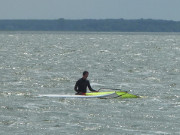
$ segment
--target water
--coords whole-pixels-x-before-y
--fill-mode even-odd
[[[91,134],[105,135],[114,134],[131,135],[140,134],[144,135],[165,134],[180,134],[180,98],[179,94],[180,88],[180,33],[168,33],[80,33],[40,32],[0,32],[0,73],[1,77],[0,82],[0,135],[31,135],[53,134],[55,135],[72,134],[93,135]],[[36,96],[39,94],[74,94],[73,88],[75,83],[81,76],[83,70],[88,70],[90,83],[94,89],[104,88],[119,88],[144,97],[139,99],[70,99],[48,98],[40,98]]]

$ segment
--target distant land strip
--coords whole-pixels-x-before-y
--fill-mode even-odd
[[[118,19],[90,19],[74,20],[59,18],[61,19],[53,20],[0,20],[0,31],[80,31],[101,32],[180,32],[180,21],[163,20],[143,19],[132,20]]]

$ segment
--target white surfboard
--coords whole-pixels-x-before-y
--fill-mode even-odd
[[[41,94],[36,97],[42,97],[57,98],[111,98],[120,97],[115,93],[111,93],[113,94],[99,95],[93,96],[79,95],[65,95],[51,94]]]

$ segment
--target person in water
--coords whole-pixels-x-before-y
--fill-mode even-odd
[[[92,88],[90,84],[89,80],[87,80],[88,75],[89,75],[88,71],[84,71],[83,73],[83,77],[78,80],[75,85],[74,90],[77,92],[76,95],[82,95],[86,93],[87,91],[87,87],[88,87],[90,91],[95,92],[99,92],[93,89]]]

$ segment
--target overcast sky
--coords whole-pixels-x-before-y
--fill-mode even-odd
[[[71,19],[115,19],[121,18],[128,19],[138,19],[142,18],[147,19],[158,19],[171,20],[180,21],[180,0],[0,0],[0,19],[56,19],[60,18]]]

